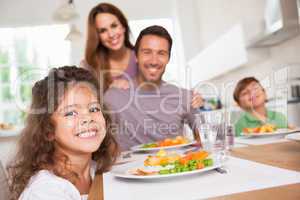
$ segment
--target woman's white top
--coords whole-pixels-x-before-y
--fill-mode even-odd
[[[87,200],[88,196],[87,194],[81,195],[75,186],[69,181],[61,177],[57,176],[48,170],[40,170],[37,174],[32,177],[31,178],[28,184],[20,196],[19,200]],[[93,180],[95,174],[96,164],[92,163],[90,173]]]

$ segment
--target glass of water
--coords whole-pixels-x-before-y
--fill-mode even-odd
[[[223,128],[223,124],[200,124],[198,128],[200,135],[201,141],[203,145],[203,148],[211,152],[216,152],[221,151],[225,149],[225,136]]]
[[[214,112],[208,111],[210,112],[204,112],[200,113],[197,117],[199,117],[197,126],[200,136],[202,145],[204,150],[208,151],[214,154],[220,162],[221,161],[226,160],[226,154],[225,131],[224,129],[225,125],[222,111],[212,111]]]

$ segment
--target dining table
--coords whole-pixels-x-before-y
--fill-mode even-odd
[[[233,156],[273,166],[285,169],[292,170],[300,172],[300,143],[292,141],[283,141],[279,143],[266,144],[262,145],[251,145],[247,147],[237,148],[231,149],[233,150],[229,153]],[[273,199],[296,200],[300,200],[300,178],[299,183],[282,185],[265,189],[260,189],[246,192],[242,192],[234,194],[209,198],[211,200],[218,200],[216,199],[225,200],[233,200],[256,199]]]
[[[189,175],[185,175],[174,177],[168,177],[156,179],[134,179],[117,177],[111,172],[103,174],[104,194],[104,199],[108,200],[112,199],[133,200],[153,200],[166,200],[170,199],[175,200],[185,200],[208,199],[212,200],[221,199],[227,200],[228,199],[238,200],[251,199],[273,199],[296,200],[300,200],[300,142],[292,141],[283,138],[279,138],[277,143],[270,139],[271,143],[257,144],[245,144],[235,143],[234,147],[228,150],[228,158],[222,167],[226,173],[216,170],[212,170],[201,173],[196,173]],[[147,156],[138,152],[131,155],[132,160],[144,159]],[[248,140],[256,140],[254,138]],[[126,165],[126,162],[121,165]]]

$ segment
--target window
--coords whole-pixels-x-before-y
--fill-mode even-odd
[[[0,28],[0,109],[0,122],[3,122],[17,124],[22,123],[27,108],[31,99],[31,89],[34,83],[45,75],[52,66],[56,66],[65,65],[70,63],[71,50],[70,43],[64,40],[65,37],[69,31],[69,25],[49,25],[47,26],[24,27],[18,28]]]

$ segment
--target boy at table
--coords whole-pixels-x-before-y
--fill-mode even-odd
[[[184,123],[187,123],[193,130],[195,139],[200,142],[200,138],[195,127],[196,123],[195,114],[199,111],[191,106],[192,92],[188,90],[180,88],[172,84],[167,83],[162,80],[163,75],[170,58],[172,43],[172,39],[167,30],[160,26],[150,26],[142,31],[137,39],[135,47],[135,53],[137,58],[138,68],[138,72],[136,77],[129,85],[131,86],[127,90],[115,88],[111,88],[106,91],[104,101],[110,109],[112,118],[117,130],[116,138],[122,150],[127,150],[136,145],[158,141],[168,138],[172,138],[183,134]]]
[[[267,109],[265,104],[267,100],[267,98],[265,90],[257,79],[253,77],[246,77],[239,81],[234,91],[233,97],[234,99],[241,109],[245,111],[239,119],[235,124],[235,128],[236,136],[241,136],[244,128],[253,128],[262,126],[266,124],[274,125],[278,128],[287,128],[288,126],[287,120],[285,116],[281,113],[277,112]]]

